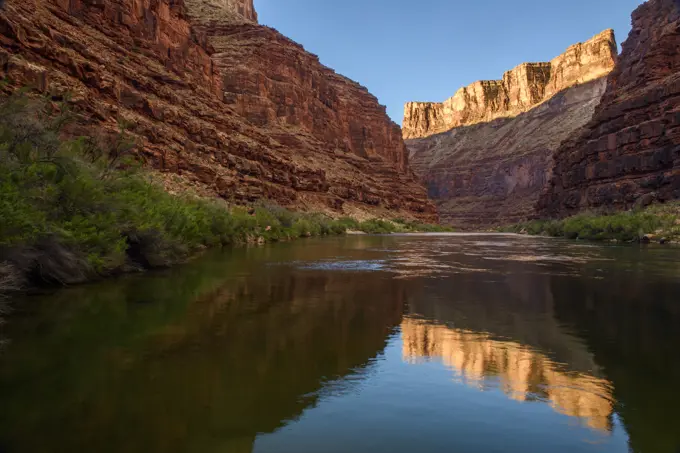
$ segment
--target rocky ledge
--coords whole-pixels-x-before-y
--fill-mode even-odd
[[[251,0],[8,0],[0,14],[0,74],[11,82],[2,88],[7,92],[27,84],[57,100],[67,98],[79,115],[85,132],[101,127],[115,131],[122,119],[140,143],[140,153],[150,165],[164,174],[169,185],[189,186],[202,193],[215,195],[240,204],[266,199],[294,209],[324,211],[334,215],[405,217],[430,222],[437,221],[436,210],[410,169],[407,152],[398,126],[388,119],[384,109],[366,89],[321,65],[317,58],[271,28],[260,26]]]
[[[624,209],[653,202],[680,198],[680,51],[680,3],[676,0],[650,0],[638,8],[632,15],[633,28],[623,46],[623,51],[615,68],[609,77],[607,89],[591,121],[556,152],[552,179],[538,206],[542,216],[562,217],[590,208]]]

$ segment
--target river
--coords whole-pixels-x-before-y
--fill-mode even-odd
[[[120,278],[13,301],[14,311],[0,330],[5,343],[0,353],[0,453],[83,452],[218,452],[223,453],[412,452],[595,452],[678,453],[680,441],[680,249],[657,246],[604,246],[517,235],[456,235],[348,236],[212,252],[189,264],[160,272]]]

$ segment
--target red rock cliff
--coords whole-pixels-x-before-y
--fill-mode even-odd
[[[463,89],[452,99],[438,106],[419,110],[412,104],[407,106],[405,124],[409,122],[409,109],[419,111],[418,115],[410,117],[410,124],[419,126],[404,130],[420,137],[405,140],[411,152],[411,164],[428,188],[430,196],[437,202],[442,222],[461,228],[475,228],[519,222],[535,215],[535,205],[549,179],[553,153],[561,143],[590,119],[605,89],[606,79],[603,75],[612,70],[616,59],[616,44],[612,31],[605,31],[587,42],[573,46],[550,63],[524,64],[505,74],[503,81],[478,83]],[[428,117],[429,113],[444,121],[434,124]],[[432,135],[441,128],[447,131]],[[460,125],[451,129],[450,124]]]
[[[499,118],[514,117],[533,108],[539,104],[551,98],[557,93],[572,86],[601,78],[610,72],[616,60],[617,52],[613,30],[607,30],[583,43],[578,43],[570,47],[562,54],[550,62],[540,63],[525,63],[505,73],[502,80],[479,81],[458,90],[455,95],[442,103],[414,102],[406,103],[403,124],[403,132],[405,139],[420,138],[447,131],[453,128],[486,122]]]
[[[68,94],[87,124],[115,129],[119,118],[127,121],[143,146],[141,151],[153,167],[198,189],[239,203],[268,199],[293,208],[363,216],[405,216],[435,222],[437,213],[409,169],[407,152],[397,127],[387,116],[384,108],[362,87],[322,66],[316,57],[272,29],[257,25],[252,0],[8,0],[0,14],[0,72],[12,81],[10,88],[28,84],[58,99]]]
[[[616,67],[609,77],[607,90],[592,120],[557,151],[552,181],[539,203],[541,214],[548,216],[565,216],[586,208],[601,207],[628,208],[641,201],[648,202],[654,199],[665,200],[680,198],[680,2],[676,0],[650,0],[633,12],[633,29],[623,45],[623,51]]]

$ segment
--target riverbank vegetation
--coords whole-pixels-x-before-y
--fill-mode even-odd
[[[441,225],[429,224],[425,224],[417,222],[409,221],[399,218],[391,220],[372,219],[361,222],[349,217],[339,218],[339,223],[349,231],[358,231],[369,234],[384,234],[407,233],[426,233],[451,232],[455,231],[450,227]]]
[[[587,212],[560,220],[536,220],[502,228],[499,231],[527,234],[598,241],[623,242],[680,242],[680,202],[656,204],[643,209],[636,209],[624,212],[608,213],[599,213]]]
[[[156,183],[150,173],[142,171],[134,156],[135,143],[122,127],[119,133],[63,140],[62,128],[69,123],[69,114],[63,106],[24,95],[14,95],[0,103],[0,249],[0,293],[15,289],[21,284],[71,284],[119,273],[171,265],[185,260],[202,249],[211,247],[290,240],[305,237],[343,234],[350,228],[372,233],[388,233],[418,229],[429,232],[437,227],[406,222],[336,220],[321,214],[298,213],[276,206],[265,204],[248,207],[230,206],[222,200],[208,200],[189,195],[179,196],[169,194]]]

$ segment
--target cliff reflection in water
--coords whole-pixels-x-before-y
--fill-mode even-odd
[[[360,380],[401,320],[404,298],[399,285],[360,274],[309,271],[297,272],[276,265],[262,269],[262,259],[277,262],[270,249],[235,251],[233,260],[220,255],[163,275],[138,277],[69,290],[30,304],[37,313],[24,316],[19,313],[7,326],[7,336],[13,340],[0,360],[0,452],[178,452],[195,451],[250,452],[258,433],[273,431],[295,419],[327,392],[345,392]]]
[[[1,333],[12,341],[0,356],[0,453],[45,452],[194,452],[247,453],[469,451],[584,453],[675,453],[680,445],[680,392],[676,391],[680,377],[680,315],[677,248],[602,247],[532,238],[455,236],[399,237],[336,238],[217,253],[170,271],[69,289],[20,303]]]
[[[424,359],[437,358],[455,371],[466,384],[485,390],[496,386],[512,399],[519,401],[545,401],[562,414],[580,418],[591,428],[604,431],[610,431],[613,406],[609,381],[577,372],[569,372],[543,354],[515,342],[496,340],[485,334],[459,330],[413,318],[407,317],[401,322],[404,360],[415,364]]]

